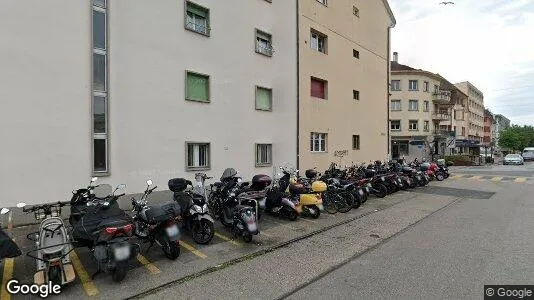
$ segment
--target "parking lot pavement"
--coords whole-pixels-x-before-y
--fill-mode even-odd
[[[182,232],[181,255],[176,261],[169,261],[156,244],[149,252],[145,252],[147,245],[141,244],[142,251],[133,264],[125,280],[120,284],[113,282],[109,275],[101,274],[92,279],[92,275],[97,271],[86,248],[77,248],[71,254],[77,277],[75,281],[63,289],[61,295],[54,297],[58,299],[77,299],[91,297],[110,299],[120,299],[130,297],[166,283],[186,278],[188,276],[262,250],[266,250],[273,247],[333,225],[381,210],[417,196],[416,193],[401,191],[392,196],[381,199],[371,196],[369,200],[358,209],[345,214],[339,213],[332,215],[323,212],[318,219],[311,219],[301,218],[293,222],[272,216],[263,216],[260,222],[260,234],[254,238],[252,243],[247,244],[240,238],[234,239],[231,233],[218,222],[216,224],[216,235],[211,243],[205,246],[197,245],[193,242],[187,232]],[[0,277],[5,284],[11,277],[23,283],[32,283],[36,266],[35,261],[25,254],[8,263],[3,262],[0,266]],[[34,225],[13,228],[10,232],[23,252],[27,253],[35,248],[33,242],[27,239],[26,235],[38,229]],[[1,300],[20,299],[28,297],[18,295],[10,296],[6,294],[4,284],[1,291],[4,296]]]

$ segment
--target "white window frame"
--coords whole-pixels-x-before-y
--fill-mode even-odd
[[[428,112],[430,107],[429,106],[429,101],[425,100],[423,103],[423,110],[424,112]]]
[[[409,131],[419,131],[418,120],[409,120]],[[412,124],[413,126],[415,123],[415,128],[413,128]]]
[[[313,132],[311,133],[310,142],[310,151],[316,153],[323,153],[327,152],[327,141],[328,137],[327,133],[323,133]],[[319,142],[319,146],[318,150],[315,146],[315,142],[317,141]]]
[[[255,166],[258,167],[267,167],[272,166],[272,161],[273,151],[272,144],[268,143],[256,143],[255,146]],[[259,153],[266,150],[267,154],[267,161],[261,161],[261,153]]]
[[[419,107],[418,103],[419,104],[418,100],[412,99],[410,100],[409,101],[409,109],[407,110],[412,111],[419,111]],[[412,106],[412,103],[415,103],[415,110]]]
[[[391,80],[391,91],[400,91],[401,89],[401,80]]]
[[[187,141],[185,144],[185,161],[186,171],[209,170],[211,167],[211,143],[207,142],[193,142]],[[203,145],[207,145],[207,152],[206,165],[201,166],[199,163],[200,157],[200,146],[202,146]],[[192,145],[193,147],[198,146],[198,151],[195,155],[195,152],[193,154],[193,165],[189,165],[189,146]],[[194,148],[193,151],[195,151],[196,150]]]
[[[401,111],[402,109],[402,101],[397,99],[392,99],[390,105],[390,110],[393,111]],[[395,105],[398,104],[398,107]]]
[[[325,35],[317,31],[312,29],[310,32],[310,48],[314,50],[320,52],[324,54],[327,54],[328,41],[328,37]]]
[[[393,131],[401,131],[402,127],[401,126],[401,120],[392,120],[390,126],[390,130]],[[394,126],[395,125],[397,125],[398,123],[398,125],[398,128],[393,128]],[[394,127],[397,127],[397,126],[396,126]]]
[[[419,80],[409,80],[409,85],[408,90],[411,91],[417,91],[419,90],[418,81]]]

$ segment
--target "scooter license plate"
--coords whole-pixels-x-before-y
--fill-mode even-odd
[[[177,226],[178,225],[172,225],[174,226],[167,227],[166,230],[168,236],[171,237],[175,237],[179,235],[179,230]]]
[[[363,190],[360,189],[358,192],[360,196],[363,196],[364,194]]]
[[[121,246],[114,248],[114,255],[116,260],[118,261],[122,261],[127,260],[130,256],[130,246],[128,245],[123,245],[125,246]]]

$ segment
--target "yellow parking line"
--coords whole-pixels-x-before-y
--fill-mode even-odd
[[[519,183],[523,183],[527,181],[527,178],[523,177],[519,177],[515,179],[514,182]]]
[[[198,250],[193,246],[181,240],[180,241],[180,245],[187,250],[191,252],[197,256],[203,259],[206,259],[207,257],[207,256]]]
[[[0,288],[0,299],[4,300],[8,300],[12,298],[10,294],[7,290],[6,286],[8,282],[13,276],[14,263],[14,259],[12,258],[6,258],[4,262],[4,267],[2,281],[2,285]]]
[[[161,270],[159,269],[147,259],[143,256],[140,254],[137,255],[137,260],[142,264],[144,265],[146,269],[153,274],[157,274],[161,273]]]
[[[473,176],[467,179],[479,180],[484,176]]]
[[[98,290],[92,281],[89,275],[83,266],[76,252],[72,251],[70,254],[71,261],[79,278],[82,283],[83,287],[85,291],[88,296],[93,296],[98,294],[99,292]]]
[[[493,177],[491,180],[491,181],[496,182],[502,181],[503,177]]]
[[[217,237],[222,239],[236,246],[242,246],[242,244],[231,239],[227,237],[216,232],[215,231],[215,236],[217,236]]]

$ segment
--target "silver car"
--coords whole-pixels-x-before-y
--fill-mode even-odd
[[[513,165],[511,164],[518,165],[523,165],[524,163],[523,157],[521,155],[517,154],[509,154],[504,158],[503,165]]]

